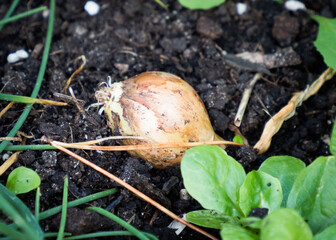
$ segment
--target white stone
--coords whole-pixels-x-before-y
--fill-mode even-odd
[[[173,229],[175,230],[175,234],[178,235],[185,229],[186,225],[183,224],[175,220],[171,222],[168,226],[168,228]],[[186,214],[184,213],[182,217],[182,219],[186,220]]]
[[[14,63],[20,61],[20,60],[28,58],[29,56],[28,52],[26,50],[20,49],[22,50],[17,50],[16,52],[10,53],[7,57],[7,62],[10,63]]]
[[[247,5],[244,3],[240,3],[240,2],[236,4],[236,10],[238,15],[243,15],[247,10]]]
[[[285,8],[290,11],[306,10],[304,9],[306,9],[305,4],[299,1],[294,0],[290,0],[285,2]]]
[[[14,63],[19,61],[20,59],[15,52],[10,54],[7,56],[7,62],[10,63]]]
[[[6,153],[4,155],[3,153],[2,160],[5,161],[8,159],[9,159],[10,155]]]
[[[29,57],[29,56],[28,52],[22,49],[21,50],[17,50],[16,52],[17,56],[21,59],[25,59]]]
[[[42,14],[43,18],[48,18],[49,17],[49,13],[50,13],[49,9],[47,9],[43,11]]]
[[[93,16],[97,14],[98,14],[98,13],[100,9],[99,3],[98,5],[96,2],[92,1],[87,1],[84,7],[85,11],[91,16]]]

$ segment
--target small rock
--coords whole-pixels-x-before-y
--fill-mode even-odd
[[[198,20],[197,25],[197,32],[202,35],[203,35],[212,39],[216,39],[220,38],[223,33],[223,31],[220,25],[212,20],[208,18],[204,17],[202,17]]]
[[[274,24],[272,30],[272,36],[278,41],[281,46],[285,46],[290,44],[295,38],[299,32],[299,29],[300,25],[298,19],[294,17],[289,16],[288,13],[285,12],[281,14],[274,17]]]
[[[292,11],[305,10],[306,8],[305,4],[299,1],[293,0],[290,0],[286,1],[284,5],[287,10]]]
[[[181,189],[179,195],[181,200],[185,200],[188,201],[192,198],[191,197],[188,193],[186,189]]]
[[[42,153],[42,157],[44,164],[45,167],[55,167],[57,163],[57,152],[55,151],[43,151]]]
[[[37,153],[33,150],[29,150],[31,149],[27,150],[23,152],[19,155],[19,159],[20,163],[26,166],[32,164],[36,159],[35,153]]]
[[[7,62],[10,63],[14,63],[24,59],[27,59],[29,56],[28,52],[22,49],[20,50],[15,51],[17,52],[10,53],[7,57]]]
[[[91,16],[97,15],[99,12],[100,8],[99,4],[95,3],[97,2],[92,1],[88,1],[84,6],[84,10]]]
[[[179,183],[179,181],[178,177],[174,176],[172,176],[168,181],[163,184],[162,191],[164,194],[168,194],[174,187],[175,185]]]
[[[247,5],[244,3],[240,3],[240,2],[236,4],[236,10],[238,15],[243,15],[247,10]]]

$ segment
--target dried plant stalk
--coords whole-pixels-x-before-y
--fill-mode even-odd
[[[279,112],[268,121],[265,126],[263,132],[259,141],[255,144],[254,148],[258,150],[258,154],[261,154],[267,151],[271,143],[272,138],[279,130],[284,122],[293,116],[297,107],[301,106],[302,102],[306,100],[311,96],[317,93],[318,91],[325,82],[329,80],[335,75],[335,71],[331,68],[329,68],[323,72],[317,80],[315,80],[312,84],[307,86],[303,91],[295,93],[286,106],[282,108]]]
[[[0,113],[0,118],[13,106],[15,102],[10,102]]]
[[[17,161],[18,157],[18,155],[23,151],[18,151],[16,152],[10,156],[11,157],[7,159],[0,167],[0,176],[14,163]]]
[[[235,118],[234,122],[235,126],[240,127],[245,111],[247,105],[253,88],[257,81],[261,78],[262,74],[261,73],[257,73],[245,89],[243,93],[241,101],[237,112]]]
[[[100,139],[101,140],[96,140],[87,142],[75,143],[66,143],[57,141],[53,141],[53,143],[55,143],[61,146],[69,148],[72,148],[88,150],[114,151],[120,151],[143,150],[160,149],[165,148],[180,148],[182,147],[189,148],[200,145],[217,145],[221,146],[226,145],[241,146],[242,144],[237,143],[229,141],[216,141],[198,142],[176,143],[151,144],[128,145],[124,146],[91,146],[91,144],[96,143],[97,143],[102,140]],[[125,136],[127,137],[117,137],[120,139],[132,138],[133,139],[139,139],[139,137]],[[47,141],[45,137],[41,139],[43,141]]]
[[[67,90],[70,85],[72,80],[74,76],[78,74],[78,73],[82,71],[82,70],[86,64],[86,57],[83,55],[82,55],[80,56],[79,57],[75,59],[75,61],[82,60],[82,63],[78,69],[76,69],[76,70],[70,77],[67,81],[65,86],[63,90],[65,94]]]

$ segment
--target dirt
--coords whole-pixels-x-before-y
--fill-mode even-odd
[[[153,1],[137,0],[98,0],[101,9],[97,16],[89,16],[83,9],[84,1],[77,0],[73,1],[57,0],[57,6],[54,31],[47,71],[39,94],[40,98],[59,100],[54,93],[62,93],[67,80],[82,62],[75,59],[82,55],[86,56],[87,62],[83,70],[75,76],[71,85],[77,98],[84,101],[84,108],[95,102],[94,94],[100,83],[106,81],[108,75],[115,81],[121,81],[142,72],[155,70],[173,73],[183,78],[195,88],[204,102],[216,132],[225,139],[231,140],[235,134],[230,129],[244,89],[255,73],[225,61],[220,49],[232,55],[246,51],[259,51],[268,54],[290,46],[300,58],[302,63],[270,69],[271,75],[264,74],[254,87],[240,130],[252,146],[258,141],[266,121],[287,103],[293,93],[304,89],[306,85],[311,83],[327,68],[313,44],[317,33],[317,25],[304,11],[290,12],[275,1],[265,0],[247,2],[248,10],[244,15],[237,15],[235,2],[229,1],[219,7],[206,11],[186,10],[176,1],[167,1],[169,7],[167,11]],[[115,195],[98,200],[89,204],[106,208],[139,229],[153,233],[161,239],[204,239],[202,235],[186,228],[178,237],[168,226],[170,218],[100,174],[67,155],[56,150],[44,151],[29,150],[20,154],[18,162],[0,177],[0,182],[4,185],[10,171],[22,165],[36,170],[42,179],[41,190],[41,211],[61,204],[64,175],[69,175],[70,187],[69,200],[73,200],[101,190],[117,187],[121,190]],[[308,164],[320,155],[329,155],[328,140],[336,113],[336,82],[332,80],[325,84],[317,94],[302,104],[293,118],[287,121],[276,135],[268,152],[258,156],[249,148],[228,148],[228,152],[244,165],[247,170],[256,169],[265,158],[275,155],[289,155],[300,158]],[[31,94],[38,73],[47,26],[47,19],[39,13],[27,18],[6,25],[0,33],[0,90],[5,93],[27,96]],[[151,165],[124,152],[103,152],[75,150],[75,152],[123,179],[170,209],[178,215],[201,208],[197,201],[179,194],[184,189],[179,166],[170,167],[163,170],[153,169]],[[78,142],[110,136],[111,132],[104,116],[98,114],[98,109],[92,108],[83,115],[74,103],[66,107],[35,105],[21,129],[24,133],[34,137],[27,139],[27,144],[39,144],[39,139],[43,136],[66,142]],[[88,212],[82,206],[69,211],[66,231],[81,233],[122,228],[98,215]],[[21,104],[15,104],[1,119],[0,137],[6,136],[25,107]],[[314,2],[305,1],[307,8],[327,17],[336,17],[336,4],[334,0],[319,0]],[[6,58],[8,54],[19,49],[27,49],[30,53],[30,58],[15,64],[7,63]],[[40,222],[45,231],[57,231],[60,216]],[[41,5],[48,5],[47,1],[30,1],[19,5],[16,14]],[[30,208],[34,210],[34,193],[19,196]],[[7,2],[0,5],[0,17],[4,16],[11,3]],[[0,102],[1,109],[6,106],[7,102]],[[218,236],[217,230],[206,230]],[[0,155],[4,158],[11,152],[5,152]],[[103,145],[117,144],[111,140]]]

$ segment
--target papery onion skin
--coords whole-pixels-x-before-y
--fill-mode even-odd
[[[216,135],[210,122],[205,106],[195,90],[186,82],[175,75],[163,72],[145,72],[121,82],[114,83],[110,86],[104,87],[96,92],[96,99],[103,104],[105,114],[107,115],[113,131],[117,131],[124,136],[140,136],[147,140],[129,139],[122,140],[126,145],[143,144],[177,143],[190,142],[223,140]],[[161,169],[180,162],[187,148],[159,148],[161,149],[143,150],[136,150],[128,151],[131,155],[142,158],[150,162],[157,168]]]

